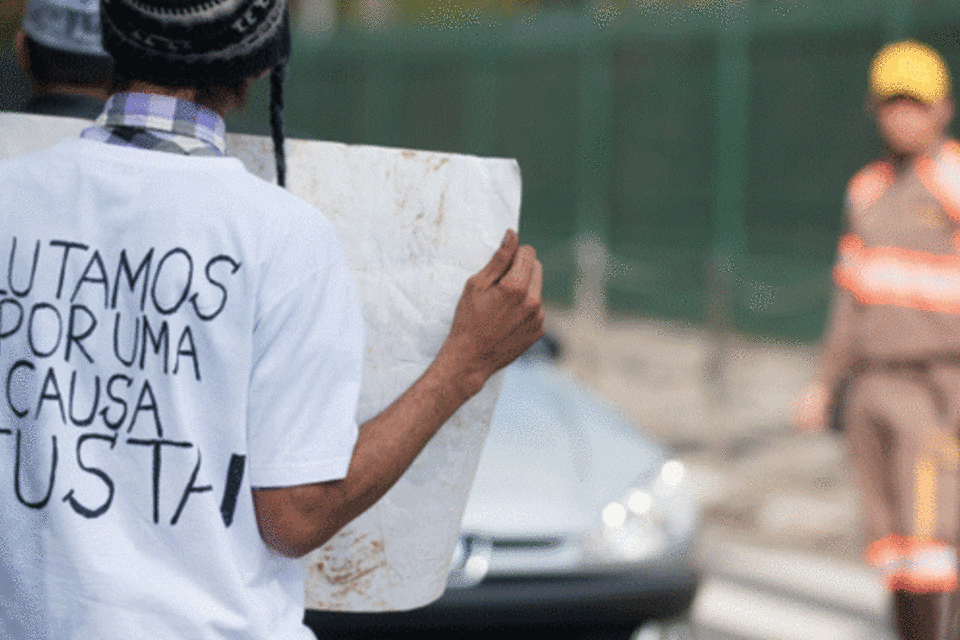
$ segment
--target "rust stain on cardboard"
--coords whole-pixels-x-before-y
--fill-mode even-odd
[[[368,534],[361,534],[344,543],[344,547],[350,549],[350,554],[343,554],[335,550],[324,554],[314,567],[321,579],[332,588],[328,594],[333,602],[323,605],[335,608],[339,605],[335,604],[351,595],[366,596],[371,585],[371,577],[376,571],[387,567],[383,541]]]
[[[434,222],[435,226],[439,228],[443,224],[445,213],[445,202],[447,193],[445,189],[441,194],[440,200],[438,208],[438,215]]]

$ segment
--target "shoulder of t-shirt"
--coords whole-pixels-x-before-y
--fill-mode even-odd
[[[232,191],[238,200],[236,209],[249,218],[247,224],[256,226],[263,251],[262,257],[267,261],[268,271],[281,280],[289,279],[292,273],[303,277],[310,273],[330,273],[331,267],[346,274],[350,271],[339,234],[331,219],[315,206],[290,191],[249,172],[242,167],[224,178],[240,188]]]
[[[59,176],[68,175],[72,172],[71,167],[76,164],[73,152],[75,139],[62,139],[47,146],[24,153],[0,158],[0,182],[6,187],[2,194],[22,193],[15,189],[15,185],[26,184],[33,188],[40,182],[49,193],[56,188]]]
[[[63,158],[64,153],[61,149],[68,144],[68,140],[60,140],[49,146],[37,149],[24,153],[0,158],[0,170],[4,170],[10,168],[23,166],[27,164],[38,162],[46,162],[59,158]]]
[[[236,180],[237,185],[243,187],[238,193],[253,209],[258,217],[257,224],[265,229],[272,225],[276,230],[287,229],[292,233],[302,235],[335,235],[335,228],[327,216],[315,206],[287,189],[265,180],[250,172],[241,164],[225,179]]]
[[[225,201],[233,215],[246,218],[245,228],[257,229],[257,236],[272,238],[274,246],[288,253],[299,251],[308,255],[338,243],[335,229],[329,219],[314,206],[289,191],[262,179],[250,172],[239,159],[232,157],[214,157],[188,158],[176,155],[115,146],[76,138],[67,138],[37,151],[0,161],[0,171],[12,176],[22,175],[25,170],[48,172],[50,176],[79,164],[98,166],[90,163],[90,155],[118,158],[120,162],[134,163],[140,168],[146,160],[159,167],[170,167],[196,174]]]
[[[849,210],[853,212],[864,210],[879,199],[895,179],[893,169],[889,163],[882,160],[878,160],[867,165],[857,172],[848,182],[846,193],[846,203]]]

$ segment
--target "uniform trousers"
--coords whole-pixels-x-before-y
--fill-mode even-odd
[[[868,559],[880,572],[892,592],[896,626],[903,640],[960,640],[957,555],[956,550],[960,534],[960,357],[935,360],[865,362],[858,365],[845,394],[843,416],[849,461],[855,470],[860,490]]]

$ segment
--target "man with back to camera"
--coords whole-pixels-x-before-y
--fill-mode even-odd
[[[957,638],[957,542],[960,516],[957,437],[960,426],[960,145],[946,133],[954,115],[948,68],[938,53],[915,40],[889,44],[878,53],[871,64],[869,107],[889,155],[857,172],[847,187],[845,225],[834,273],[835,284],[825,343],[815,377],[797,400],[795,420],[803,430],[822,431],[844,380],[841,422],[848,441],[848,451],[859,480],[870,563],[880,571],[892,593],[897,630],[903,640]]]
[[[354,284],[330,222],[303,201],[250,175],[238,160],[223,156],[223,115],[243,103],[254,79],[271,74],[272,117],[280,183],[284,176],[281,118],[283,68],[290,49],[285,0],[105,0],[101,5],[105,49],[115,58],[123,92],[112,95],[95,127],[40,152],[0,163],[0,251],[9,252],[8,279],[0,287],[0,359],[6,400],[0,404],[0,510],[0,638],[306,639],[314,636],[303,624],[303,573],[298,558],[319,546],[388,491],[440,426],[497,371],[543,335],[542,269],[533,251],[509,231],[489,263],[466,283],[450,331],[436,358],[417,382],[379,415],[357,429],[355,418],[362,363],[362,322]]]
[[[23,24],[15,39],[15,47],[18,64],[30,81],[31,95],[22,110],[26,113],[94,119],[100,115],[109,94],[113,64],[111,58],[102,48],[99,15],[99,0],[27,0]]]

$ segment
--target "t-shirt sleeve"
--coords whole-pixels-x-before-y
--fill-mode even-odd
[[[346,476],[358,432],[356,414],[361,382],[363,351],[363,325],[357,292],[345,258],[338,245],[330,243],[326,265],[312,272],[287,274],[300,282],[271,301],[258,316],[253,335],[253,365],[251,374],[247,433],[252,487],[261,488],[291,486],[341,479]]]

